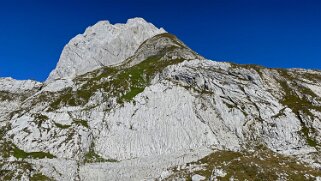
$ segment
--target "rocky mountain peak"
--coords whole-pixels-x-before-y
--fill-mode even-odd
[[[141,43],[150,38],[158,34],[165,33],[164,29],[155,27],[153,24],[147,22],[141,18],[134,18],[128,20],[126,24],[112,24],[108,21],[100,21],[94,25],[87,28],[85,32],[74,37],[64,48],[56,68],[51,72],[46,82],[51,82],[57,79],[69,79],[101,67],[119,64],[124,60],[133,55]]]
[[[179,60],[177,59],[183,60],[204,59],[204,58],[192,50],[174,35],[167,33],[164,33],[156,35],[153,37],[148,39],[141,44],[136,51],[134,55],[130,57],[124,62],[123,66],[132,66],[138,64],[147,59],[151,57],[157,57],[156,59],[160,61],[166,61]]]
[[[140,18],[129,19],[126,24],[112,24],[107,21],[101,21],[90,27],[82,34],[75,37],[66,45],[56,68],[52,73],[45,84],[33,81],[19,81],[9,78],[0,79],[0,180],[118,180],[244,180],[321,180],[321,72],[316,70],[292,69],[272,69],[254,65],[244,65],[208,60],[199,55],[174,36]]]

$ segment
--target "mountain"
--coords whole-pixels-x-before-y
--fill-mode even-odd
[[[87,28],[84,34],[78,35],[74,38],[65,46],[57,65],[56,69],[52,71],[47,80],[49,82],[56,79],[69,78],[74,78],[79,75],[83,74],[101,67],[115,65],[120,63],[124,60],[133,55],[139,46],[146,40],[158,34],[165,33],[164,29],[160,29],[140,18],[135,18],[133,19],[129,19],[126,24],[117,24],[113,25],[106,21],[101,21],[91,27]]]
[[[106,21],[99,22],[71,40],[65,47],[56,68],[44,83],[32,81],[19,81],[8,78],[0,79],[0,180],[6,180],[206,180],[321,180],[321,71],[298,69],[272,69],[254,65],[244,65],[208,60],[192,50],[175,36],[160,29],[140,18],[134,18],[123,24],[112,25]]]

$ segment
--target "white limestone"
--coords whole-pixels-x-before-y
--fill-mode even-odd
[[[132,56],[141,43],[150,38],[158,34],[166,32],[165,30],[156,28],[155,26],[141,18],[134,18],[128,20],[126,24],[117,24],[113,25],[106,21],[101,21],[91,27],[87,28],[84,34],[79,34],[68,43],[64,48],[56,68],[51,73],[46,82],[51,82],[57,79],[64,79],[73,78],[78,75],[80,75],[103,66],[117,65],[129,57]]]
[[[0,91],[4,91],[14,93],[21,93],[25,91],[30,91],[36,88],[40,88],[42,85],[42,83],[36,81],[28,80],[24,81],[26,80],[20,81],[22,80],[17,80],[10,78],[0,78]]]
[[[192,176],[192,181],[202,181],[206,179],[207,178],[198,174],[196,174]]]
[[[168,154],[180,151],[184,152],[190,149],[196,149],[213,145],[218,143],[217,139],[212,133],[208,125],[201,122],[196,116],[193,109],[195,98],[190,95],[185,89],[177,87],[172,87],[171,89],[165,90],[168,86],[161,84],[157,84],[147,88],[140,96],[135,99],[137,105],[129,104],[125,104],[123,108],[117,110],[106,117],[107,127],[102,129],[97,138],[96,146],[98,153],[106,157],[110,157],[117,160],[122,160],[146,156]]]
[[[140,18],[130,19],[126,24],[112,24],[104,20],[87,29],[83,35],[78,35],[66,45],[56,68],[51,74],[45,84],[33,81],[19,81],[8,78],[0,79],[0,91],[6,92],[0,102],[0,127],[11,124],[3,139],[8,139],[19,148],[27,152],[48,152],[58,158],[52,159],[32,159],[26,160],[34,165],[35,169],[57,180],[137,180],[164,179],[172,173],[172,168],[186,168],[186,164],[199,159],[216,150],[228,150],[239,151],[252,148],[261,144],[278,153],[294,156],[316,167],[321,168],[317,149],[309,144],[302,132],[303,124],[314,131],[308,134],[320,144],[321,136],[321,113],[316,109],[310,109],[311,116],[298,113],[282,103],[285,92],[279,82],[284,79],[276,70],[265,69],[258,73],[254,68],[241,68],[228,63],[206,60],[192,52],[184,46],[182,52],[166,55],[159,61],[170,61],[178,56],[188,60],[168,67],[156,75],[149,86],[131,100],[122,104],[117,103],[117,98],[106,93],[101,89],[97,89],[85,105],[77,106],[59,104],[58,109],[52,109],[48,100],[41,97],[50,96],[56,101],[60,94],[70,100],[73,95],[64,95],[66,87],[74,91],[81,90],[81,83],[86,83],[86,79],[77,82],[74,77],[103,66],[111,66],[128,62],[127,58],[131,56],[132,63],[125,66],[137,64],[168,46],[182,46],[165,39],[159,42],[150,37],[164,32],[164,29],[158,29]],[[312,91],[315,95],[304,95],[296,90],[298,96],[306,96],[314,106],[321,105],[320,98],[321,82],[297,76],[297,84]],[[84,157],[88,150],[107,160],[116,160],[118,162],[84,163]],[[292,69],[301,73],[309,73],[320,75],[317,71]],[[224,170],[214,170],[216,176],[226,176]],[[194,179],[203,179],[199,176],[195,175]],[[86,78],[90,79],[92,75],[88,74]],[[7,161],[15,161],[12,157]],[[300,119],[297,114],[302,114]]]

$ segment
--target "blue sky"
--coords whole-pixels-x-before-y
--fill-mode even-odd
[[[240,0],[176,1],[172,0],[152,1],[143,0],[139,1],[131,0],[126,1],[90,0],[86,1],[78,0],[28,0],[23,1],[13,0],[2,0],[0,6],[0,77],[12,77],[18,79],[33,79],[41,81],[45,80],[58,61],[61,52],[65,44],[75,35],[83,32],[87,26],[94,24],[100,20],[109,20],[113,23],[124,22],[129,18],[136,17],[142,17],[159,27],[163,27],[169,32],[176,35],[190,47],[207,58],[220,61],[230,61],[245,64],[257,64],[269,67],[285,68],[296,67],[321,69],[321,1],[313,0]]]

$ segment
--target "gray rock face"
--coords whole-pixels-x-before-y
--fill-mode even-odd
[[[321,138],[321,72],[301,69],[281,70],[248,65],[241,65],[207,60],[194,52],[174,36],[166,33],[141,19],[133,19],[124,24],[111,25],[105,21],[87,29],[84,35],[79,35],[66,46],[57,67],[52,73],[45,84],[32,81],[18,81],[11,79],[0,79],[0,90],[2,94],[0,114],[0,164],[4,163],[0,170],[19,171],[13,178],[23,177],[29,180],[28,176],[40,173],[56,180],[126,180],[169,179],[177,171],[191,172],[204,169],[204,163],[194,166],[186,163],[194,163],[217,150],[239,152],[254,150],[263,147],[275,154],[290,156],[316,168],[320,168],[321,158],[320,152]],[[230,174],[219,168],[210,170],[212,176],[222,177]],[[283,179],[287,173],[280,173]],[[21,166],[21,161],[29,166]],[[314,172],[306,171],[314,177]],[[301,174],[302,170],[293,172]]]
[[[36,93],[43,85],[42,83],[30,80],[22,81],[17,80],[10,78],[0,78],[0,125],[4,124],[3,123],[2,121],[10,119],[10,113],[14,112],[19,106],[21,102]]]
[[[42,83],[30,80],[22,81],[17,80],[10,78],[0,78],[0,91],[3,91],[13,93],[23,93],[28,91],[32,91],[38,89],[42,86]]]
[[[135,18],[133,19],[129,19],[126,24],[117,24],[113,25],[106,21],[101,21],[91,27],[87,28],[84,34],[78,35],[74,38],[65,46],[58,63],[56,69],[51,72],[47,80],[47,83],[57,79],[66,79],[75,77],[101,67],[106,66],[115,65],[120,63],[129,57],[132,56],[142,42],[158,34],[166,32],[162,28],[160,29],[140,18]]]

